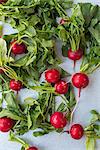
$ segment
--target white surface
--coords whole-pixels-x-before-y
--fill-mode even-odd
[[[18,33],[18,30],[14,29],[13,29],[11,25],[7,23],[4,23],[0,21],[0,24],[3,28],[2,35],[9,35],[13,34]]]
[[[90,116],[90,113],[89,113],[91,109],[95,109],[99,111],[100,111],[100,70],[97,70],[94,74],[90,75],[90,84],[86,89],[82,90],[80,101],[80,102],[77,109],[75,113],[74,120],[75,123],[80,123],[85,126],[88,124]],[[51,133],[42,137],[40,137],[36,138],[32,136],[32,131],[29,132],[23,136],[31,145],[35,145],[40,148],[40,150],[79,150],[85,150],[85,138],[82,138],[84,139],[78,141],[74,140],[68,135],[66,133],[62,134],[55,133]],[[0,150],[20,150],[20,145],[16,143],[12,143],[8,141],[7,132],[6,134],[2,133],[0,133]],[[65,58],[62,59],[65,60],[66,60],[61,66],[66,70],[70,72],[71,73],[73,73],[72,66],[72,62]],[[26,90],[21,90],[20,94],[22,101],[25,97],[29,96],[33,96],[34,98],[34,94],[32,91],[31,94],[28,90],[24,89]],[[91,2],[93,3],[100,4],[100,0],[76,0],[76,2]],[[100,150],[100,144],[98,140],[97,150]],[[80,63],[78,60],[76,71],[79,69],[79,65]],[[77,95],[77,90],[75,90],[76,92]]]

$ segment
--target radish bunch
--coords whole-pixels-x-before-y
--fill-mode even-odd
[[[65,113],[60,112],[56,112],[52,114],[50,118],[50,122],[53,127],[57,129],[64,128],[67,124],[67,119],[64,114]],[[82,126],[79,124],[75,124],[71,126],[70,131],[65,131],[70,134],[72,138],[78,140],[82,138],[84,134],[84,130]]]
[[[61,80],[60,72],[58,70],[54,69],[50,69],[45,72],[45,77],[46,81],[52,84],[56,84],[54,85],[55,91],[56,92],[60,94],[66,94],[68,91],[68,85],[65,81]]]
[[[55,91],[60,94],[66,94],[68,91],[68,85],[65,81],[61,80],[60,79],[60,74],[58,70],[54,69],[50,69],[45,72],[45,78],[47,82],[55,84],[54,87],[55,87]],[[50,120],[50,122],[53,127],[57,129],[64,128],[67,124],[67,119],[65,113],[59,112],[55,112],[51,115]],[[80,97],[80,93],[81,89],[87,87],[89,83],[89,79],[87,75],[83,73],[79,72],[81,73],[75,73],[72,77],[72,82],[73,86],[74,86],[79,89],[79,95]],[[67,132],[71,135],[72,138],[77,140],[81,139],[84,133],[84,131],[83,127],[79,124],[75,124],[71,126],[70,131]],[[78,57],[77,58],[78,60]]]

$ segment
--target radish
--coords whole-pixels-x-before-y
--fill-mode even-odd
[[[75,124],[71,126],[70,132],[69,132],[72,138],[77,140],[81,139],[84,134],[84,130],[82,126],[79,124]]]
[[[75,73],[72,78],[72,84],[77,88],[79,88],[79,98],[80,96],[81,89],[87,87],[89,83],[89,79],[87,75],[83,73]]]
[[[0,118],[0,131],[3,132],[7,132],[11,130],[14,125],[15,122],[13,122],[15,121],[11,119],[6,117],[2,117],[4,118]]]
[[[60,23],[62,26],[65,22],[65,20],[63,19],[62,20],[61,18]]]
[[[26,150],[38,150],[38,148],[34,147],[30,147]]]
[[[0,0],[0,4],[5,3],[8,1],[6,0]]]
[[[55,112],[55,113],[51,115],[50,120],[51,125],[55,127],[56,128],[64,128],[66,126],[67,122],[67,120],[65,116],[62,112]]]
[[[60,79],[60,72],[58,70],[54,69],[50,69],[46,71],[45,74],[45,78],[47,82],[52,83],[57,83]]]
[[[69,49],[68,52],[68,58],[74,61],[74,68],[75,66],[76,61],[82,58],[83,54],[83,50],[81,49],[75,50],[77,51],[72,51],[72,49]]]
[[[10,89],[17,91],[17,92],[22,89],[23,85],[22,87],[22,82],[21,81],[17,81],[14,79],[13,78],[10,82]]]
[[[11,50],[13,54],[17,55],[17,54],[22,54],[26,52],[26,45],[24,43],[19,44],[19,43],[15,43],[16,42],[16,40],[13,41],[11,42],[12,48]],[[15,43],[15,44],[14,43]]]
[[[60,94],[66,94],[68,91],[68,84],[64,81],[62,80],[58,82],[55,84],[55,91]]]

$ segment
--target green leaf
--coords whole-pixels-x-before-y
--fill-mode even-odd
[[[36,26],[35,25],[40,22],[40,18],[36,15],[32,15],[30,19],[29,20],[30,25]]]
[[[27,66],[34,62],[36,60],[36,56],[32,55],[34,56],[29,57],[25,66]]]
[[[63,41],[67,41],[67,32],[62,26],[58,26],[59,36],[59,38]]]
[[[13,108],[18,108],[18,104],[17,103],[13,92],[9,92],[11,93],[7,93],[5,97],[6,102],[7,104],[7,106],[12,107],[13,105]]]
[[[27,120],[28,118],[28,129],[30,129],[32,125],[32,122],[30,112],[28,110]]]
[[[25,120],[25,118],[23,117],[21,117],[16,114],[13,114],[15,113],[6,109],[3,109],[0,113],[0,118],[4,117],[8,117],[14,120]]]
[[[15,134],[11,131],[9,135],[9,141],[20,143],[22,145],[24,145],[22,146],[26,149],[29,148],[29,144],[28,144],[23,140],[20,138],[16,136],[15,135]]]
[[[31,37],[37,36],[36,35],[36,31],[34,27],[33,26],[29,26],[26,30],[25,33]]]
[[[2,35],[3,27],[3,25],[0,25],[0,35]]]
[[[51,47],[51,49],[54,45],[53,46],[53,41],[52,40],[48,40],[48,41],[44,39],[43,38],[42,43],[45,47]]]
[[[85,4],[81,3],[79,5],[81,6],[81,10],[84,18],[85,20],[86,27],[89,26],[90,23],[92,19],[96,14],[98,11],[98,6],[97,5],[95,6],[90,3],[83,3]]]
[[[1,38],[0,39],[0,66],[2,66],[6,64],[8,62],[14,61],[13,60],[13,58],[11,57],[8,58],[7,53],[7,44],[5,40]]]
[[[27,97],[24,101],[25,105],[28,105],[33,106],[35,103],[35,105],[39,105],[38,101],[36,99],[29,97]]]
[[[33,132],[33,136],[38,137],[38,136],[42,136],[46,134],[48,134],[48,132],[44,131],[35,131],[37,132]]]
[[[91,123],[95,123],[96,121],[100,121],[100,115],[97,111],[93,110],[91,112],[92,116]]]
[[[92,49],[96,55],[100,56],[100,47],[98,46],[94,46]]]
[[[99,44],[100,46],[100,30],[98,30],[94,29],[93,27],[89,27],[89,30],[92,35],[97,41]],[[100,27],[98,28],[100,29]]]

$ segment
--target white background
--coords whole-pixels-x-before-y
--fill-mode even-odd
[[[80,101],[80,102],[77,109],[75,113],[74,120],[75,123],[80,123],[84,126],[87,126],[89,122],[90,117],[90,113],[89,113],[91,109],[95,109],[99,111],[100,111],[100,69],[96,71],[96,72],[89,76],[90,80],[90,84],[89,85],[86,89],[82,90]],[[40,137],[36,138],[32,136],[32,131],[31,131],[23,136],[31,145],[35,145],[40,148],[38,149],[41,150],[77,150],[85,150],[85,139],[83,136],[82,140],[77,141],[70,138],[70,136],[65,133],[64,134],[52,133],[49,134],[42,137]],[[8,133],[0,133],[0,150],[20,150],[20,144],[18,144],[11,142],[8,141]],[[62,66],[62,68],[71,73],[73,73],[72,66],[72,62],[67,59],[64,59],[63,57],[64,63],[60,66]],[[28,90],[21,90],[20,94],[22,98],[29,96],[34,96],[34,93],[33,93]],[[100,0],[76,0],[76,2],[91,2],[94,4],[100,4]],[[97,150],[100,150],[100,144],[98,140],[97,146]],[[76,70],[80,69],[79,68],[80,62],[79,63],[78,61]],[[76,93],[77,95],[77,91],[76,89]]]

